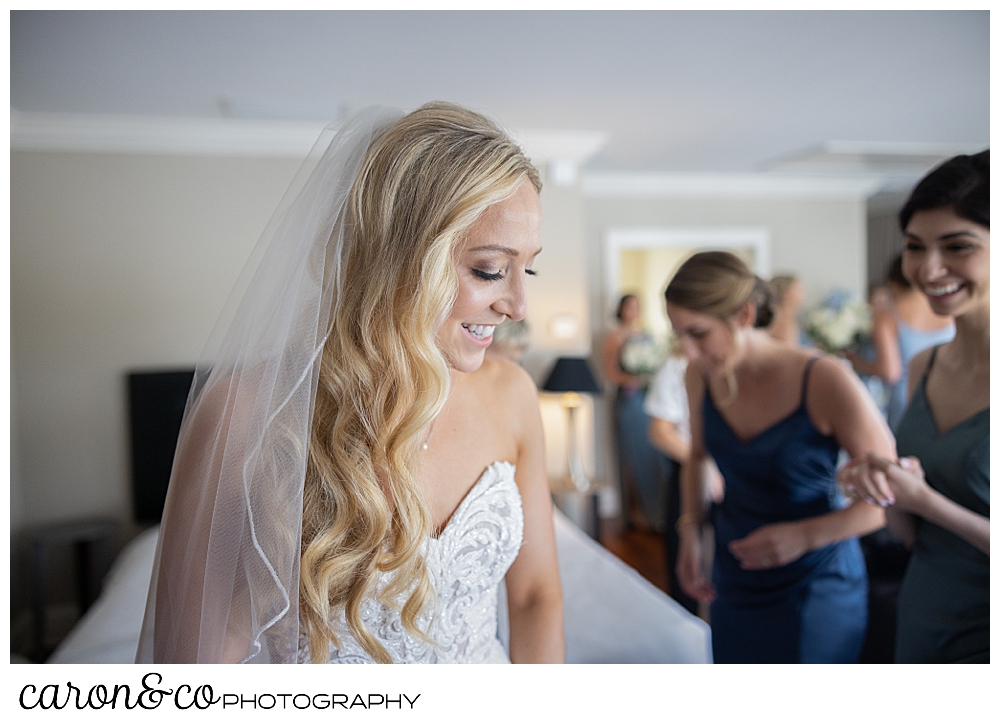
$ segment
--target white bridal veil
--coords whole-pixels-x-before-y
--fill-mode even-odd
[[[350,240],[344,229],[343,212],[349,191],[372,140],[403,115],[398,111],[371,108],[355,115],[338,128],[327,128],[304,163],[256,247],[213,332],[196,372],[179,436],[136,661],[140,663],[294,662],[299,640],[298,594],[302,499],[311,421],[321,354],[341,285],[341,261]]]

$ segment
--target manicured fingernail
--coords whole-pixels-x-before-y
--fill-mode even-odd
[[[901,467],[906,468],[913,468],[914,464],[912,460],[908,458],[902,458],[899,463]]]

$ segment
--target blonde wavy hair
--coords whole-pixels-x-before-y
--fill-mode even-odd
[[[430,103],[401,118],[372,143],[351,190],[345,220],[349,240],[343,264],[343,283],[334,311],[331,330],[322,355],[305,479],[300,577],[300,611],[313,662],[328,661],[330,644],[340,644],[333,614],[343,609],[349,632],[376,662],[391,663],[390,655],[363,623],[360,606],[386,571],[394,574],[379,595],[383,603],[400,610],[403,627],[428,642],[417,617],[435,596],[420,549],[433,524],[417,481],[419,449],[427,428],[446,402],[449,386],[448,366],[434,339],[457,296],[456,255],[467,229],[488,207],[512,195],[525,177],[540,191],[540,176],[519,147],[486,117],[454,104]]]

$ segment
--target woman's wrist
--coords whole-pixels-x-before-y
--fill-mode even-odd
[[[678,518],[675,524],[675,530],[678,535],[684,535],[686,531],[693,528],[700,531],[704,521],[701,516],[690,512],[681,514]]]
[[[910,501],[901,508],[906,512],[924,519],[930,519],[934,517],[935,497],[944,497],[937,491],[925,484],[918,487],[912,492]]]
[[[802,543],[805,549],[803,555],[816,549],[822,546],[817,539],[816,526],[814,519],[806,519],[798,522]]]

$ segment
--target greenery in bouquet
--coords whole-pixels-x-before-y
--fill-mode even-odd
[[[853,346],[860,346],[868,340],[871,330],[871,317],[868,307],[852,298],[849,292],[841,289],[835,289],[827,295],[819,305],[807,311],[802,320],[803,328],[810,338],[822,349],[830,353],[835,353]]]

